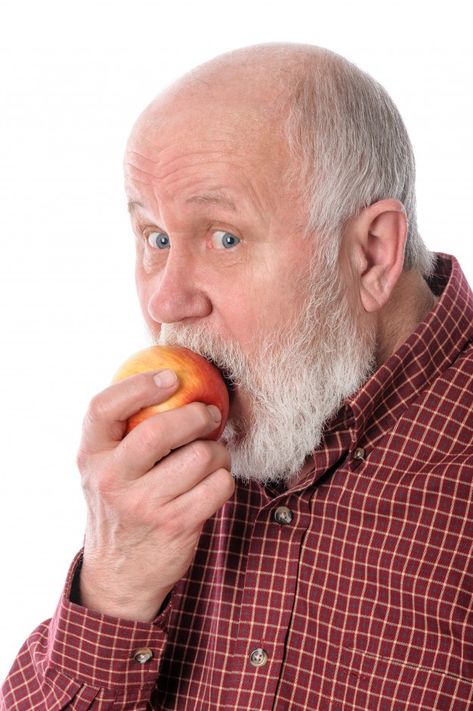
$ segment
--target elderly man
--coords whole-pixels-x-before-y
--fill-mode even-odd
[[[221,418],[217,410],[197,402],[153,417],[125,436],[126,418],[144,406],[165,400],[177,386],[173,372],[144,373],[109,387],[93,399],[85,420],[78,461],[89,509],[84,548],[73,563],[56,614],[27,639],[3,688],[3,709],[292,710],[437,709],[459,711],[473,708],[472,444],[473,296],[454,257],[429,254],[416,229],[413,153],[402,120],[387,94],[375,81],[338,55],[311,46],[267,45],[232,52],[194,70],[154,100],[137,121],[126,149],[126,187],[136,244],[136,280],[141,307],[154,342],[185,344],[219,364],[233,384],[230,417],[219,442],[203,440]]]

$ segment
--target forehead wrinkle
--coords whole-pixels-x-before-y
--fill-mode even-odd
[[[248,207],[263,219],[267,216],[268,208],[275,211],[279,205],[277,196],[273,199],[275,177],[261,174],[261,165],[267,162],[259,156],[257,161],[253,151],[249,156],[243,149],[245,147],[233,142],[231,152],[223,153],[215,148],[219,142],[214,140],[207,146],[194,146],[183,154],[183,145],[175,141],[159,146],[145,135],[140,135],[141,145],[129,145],[127,158],[124,166],[126,178],[133,184],[143,184],[153,190],[154,199],[159,200],[157,193],[169,197],[174,201],[181,199],[183,205],[190,203],[219,207],[235,214],[245,211]],[[235,203],[223,184],[228,178],[228,171],[234,176],[238,176],[238,199]],[[207,185],[190,185],[196,178]],[[192,171],[190,175],[181,176],[182,169]],[[153,150],[148,158],[145,145]],[[268,204],[265,204],[263,192],[268,194]],[[230,148],[230,142],[223,140],[220,144],[227,144]],[[215,166],[219,174],[223,171],[222,175],[215,175]],[[209,185],[209,179],[218,184]],[[153,185],[157,180],[159,185]]]
[[[131,154],[125,163],[124,168],[125,176],[129,175],[134,180],[133,176],[141,174],[155,180],[165,181],[172,180],[175,174],[182,172],[183,168],[193,170],[198,169],[202,166],[206,166],[221,165],[223,161],[222,154],[217,151],[213,151],[196,150],[194,151],[189,151],[184,155],[175,155],[170,158],[166,158],[164,150],[153,160],[142,157],[137,151],[130,151],[129,153],[142,158],[149,165],[136,165]],[[234,153],[233,158],[234,160],[241,156]]]

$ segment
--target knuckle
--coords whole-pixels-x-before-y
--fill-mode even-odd
[[[101,499],[105,500],[109,500],[115,489],[116,477],[114,471],[108,470],[104,470],[94,478],[94,482],[91,484]]]
[[[92,488],[91,485],[91,479],[90,475],[88,471],[81,471],[81,476],[80,481],[81,487],[83,491],[86,495],[90,492]]]
[[[124,501],[120,502],[120,506],[114,508],[119,510],[121,520],[135,526],[138,521],[141,527],[147,527],[154,522],[154,511],[148,506],[146,506],[140,497],[135,497],[128,495]]]
[[[106,465],[102,461],[102,466],[92,465],[85,467],[81,473],[81,484],[85,493],[105,500],[116,487],[116,471],[109,461]]]
[[[217,450],[218,460],[223,468],[230,470],[231,466],[231,457],[229,452],[225,445],[221,442],[215,442],[215,446]]]
[[[155,421],[148,420],[140,424],[141,428],[137,432],[138,447],[145,451],[154,448],[162,437],[162,427]]]
[[[105,418],[107,414],[107,405],[104,399],[102,393],[94,397],[90,402],[88,410],[86,414],[85,421],[86,426],[88,422],[92,423],[96,422]]]
[[[233,495],[235,488],[235,481],[231,473],[227,469],[221,468],[216,471],[215,475],[220,494],[226,498],[226,499]]]
[[[78,451],[76,457],[76,464],[78,468],[81,473],[86,470],[89,460],[89,455],[87,451],[81,446]]]
[[[95,477],[93,473],[90,469],[86,469],[81,472],[81,479],[80,481],[82,490],[84,494],[87,501],[92,498],[95,498],[95,492],[96,484]]]
[[[83,494],[86,504],[89,510],[97,509],[101,504],[101,498],[99,494],[96,489],[93,477],[88,475],[82,478],[81,483]]]
[[[209,466],[212,460],[212,455],[210,447],[208,443],[202,440],[196,440],[190,444],[190,455],[192,460],[192,464],[200,468],[205,469]]]
[[[175,510],[175,515],[169,520],[163,523],[162,528],[163,532],[168,538],[170,540],[176,539],[182,532],[186,525],[185,511],[183,506],[176,505]]]

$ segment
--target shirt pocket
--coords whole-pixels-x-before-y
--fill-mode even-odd
[[[473,702],[473,680],[421,666],[404,663],[396,660],[353,649],[344,648],[336,671],[330,711],[409,711],[413,709],[417,711],[471,711]]]

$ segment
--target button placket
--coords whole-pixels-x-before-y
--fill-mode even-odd
[[[274,552],[274,546],[278,545],[282,559],[290,556],[289,547],[299,559],[301,542],[309,521],[309,502],[306,497],[298,501],[297,509],[293,511],[286,506],[292,516],[292,527],[285,524],[275,525],[275,513],[279,503],[288,502],[289,497],[279,496],[279,502],[271,501],[260,509],[254,522],[247,555],[247,563],[240,608],[240,622],[233,649],[234,663],[229,684],[240,685],[245,674],[254,676],[260,666],[263,674],[270,668],[272,673],[267,688],[272,689],[277,683],[278,670],[282,667],[284,656],[284,641],[291,624],[291,612],[298,579],[294,576],[287,576],[283,566],[278,567],[278,558],[274,559],[274,569],[269,563]],[[280,617],[280,625],[271,641],[271,649],[263,647],[269,618],[265,611],[272,607],[277,607]],[[268,560],[268,565],[262,564],[263,560]]]

